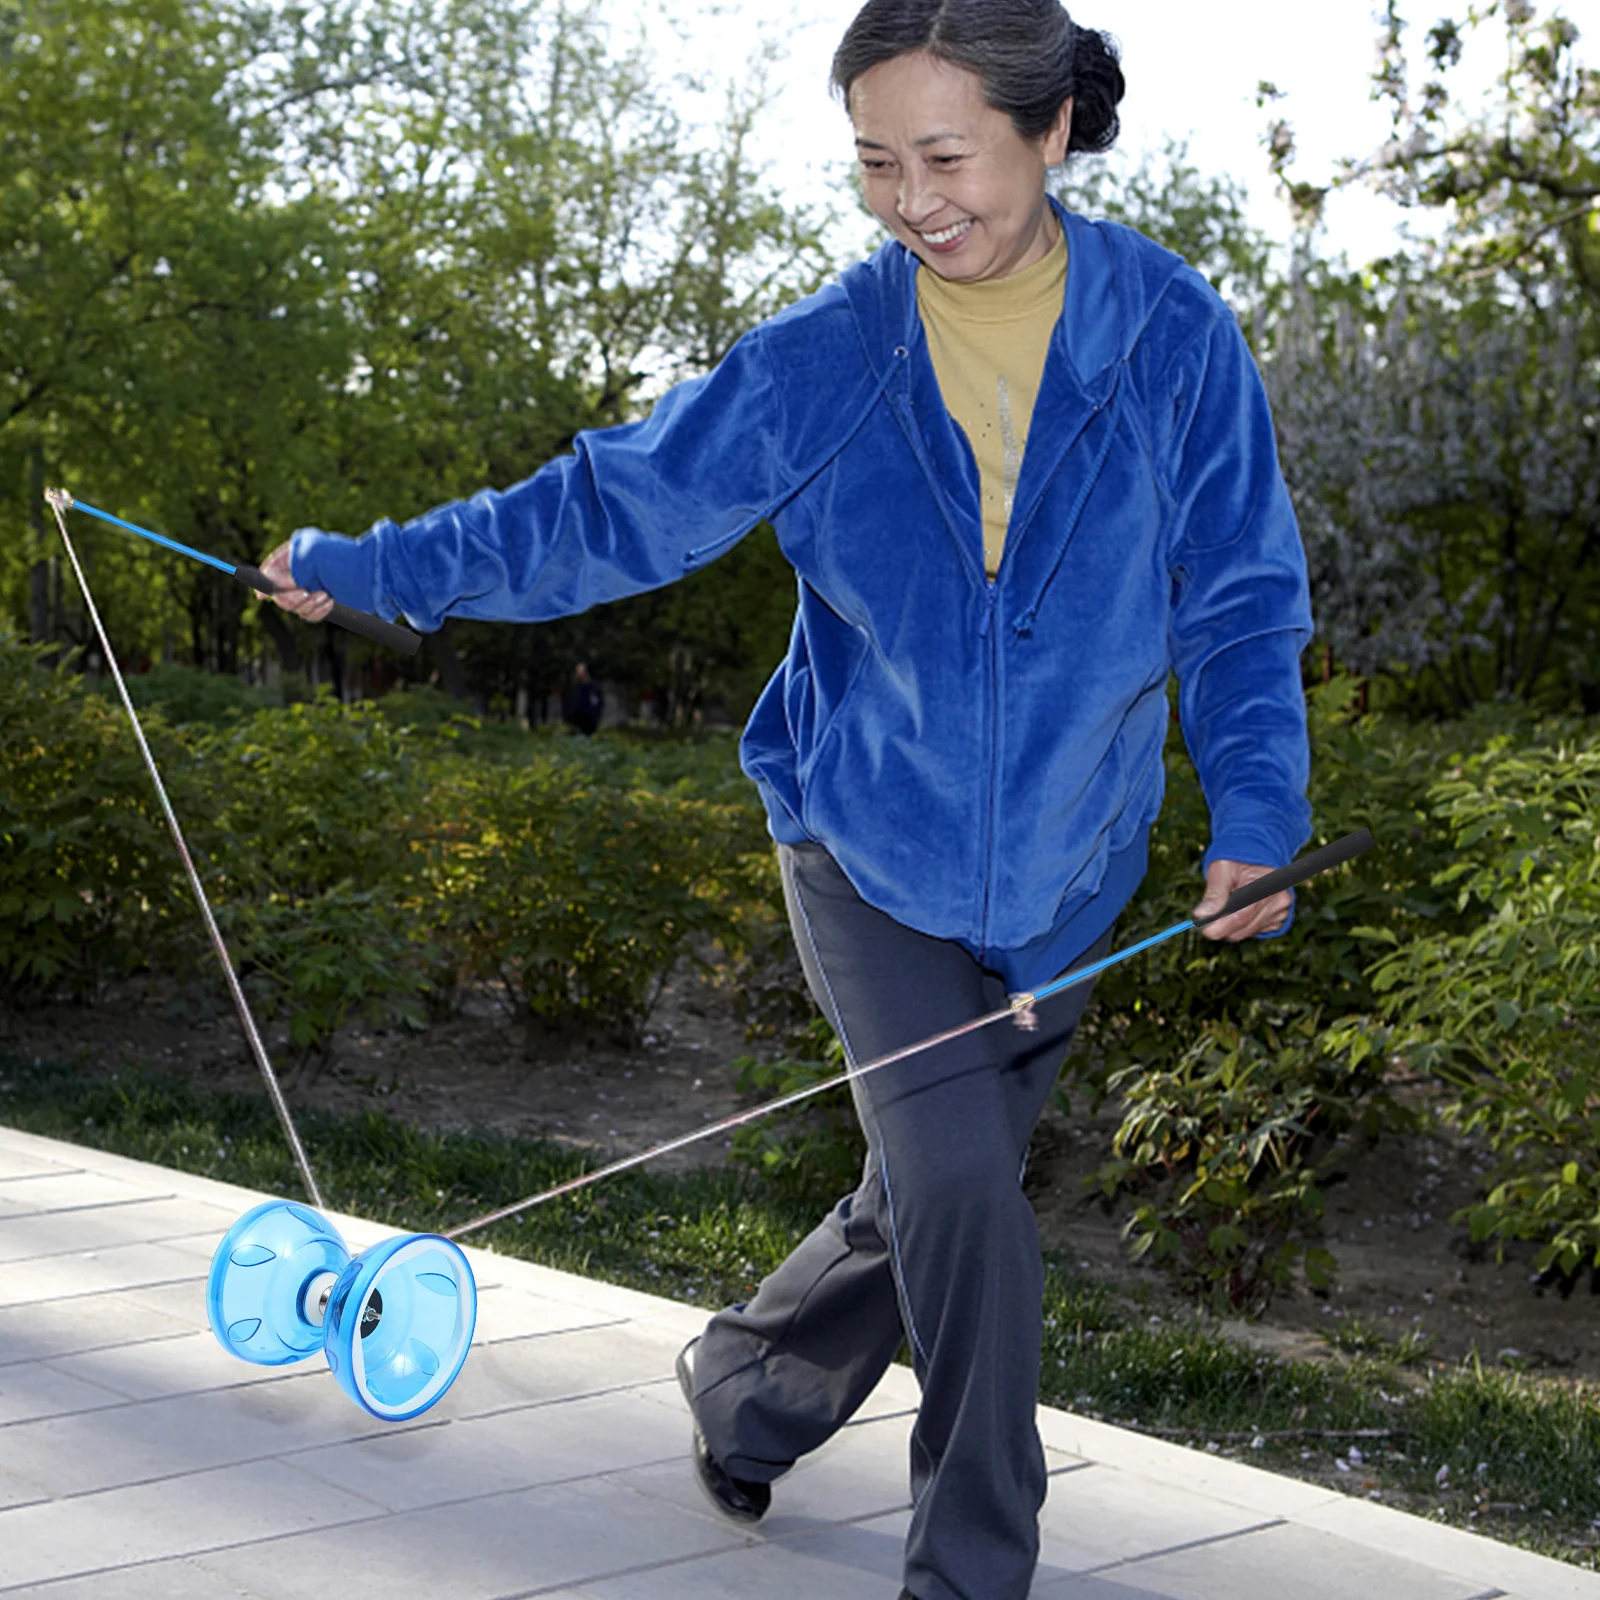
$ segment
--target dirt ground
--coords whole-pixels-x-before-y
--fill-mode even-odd
[[[431,1129],[486,1127],[587,1147],[608,1158],[643,1151],[743,1108],[730,1063],[750,1050],[724,996],[687,978],[667,988],[637,1051],[536,1033],[510,1019],[488,994],[473,999],[463,1016],[414,1032],[342,1032],[325,1062],[295,1070],[285,1037],[268,1028],[265,1037],[291,1107],[380,1108],[400,1120]],[[1432,1337],[1432,1359],[1453,1362],[1476,1350],[1486,1365],[1500,1362],[1548,1377],[1600,1379],[1600,1302],[1584,1283],[1566,1300],[1535,1283],[1532,1246],[1508,1247],[1503,1265],[1469,1250],[1467,1230],[1449,1217],[1480,1194],[1487,1156],[1469,1141],[1438,1133],[1350,1148],[1342,1181],[1328,1186],[1324,1241],[1337,1260],[1335,1287],[1325,1300],[1300,1289],[1277,1297],[1259,1323],[1220,1323],[1226,1336],[1275,1354],[1334,1360],[1326,1338],[1344,1318],[1358,1318],[1392,1338],[1417,1328]],[[255,1088],[260,1081],[225,993],[209,972],[183,992],[136,980],[95,1006],[62,1005],[0,1018],[0,1052],[111,1067],[139,1062],[222,1086]],[[1035,1137],[1027,1181],[1046,1248],[1060,1251],[1126,1291],[1146,1290],[1154,1314],[1182,1306],[1158,1271],[1129,1264],[1119,1234],[1128,1206],[1105,1213],[1081,1183],[1107,1156],[1120,1113],[1109,1103],[1093,1121],[1048,1110]],[[727,1139],[717,1137],[658,1159],[659,1171],[722,1159]]]

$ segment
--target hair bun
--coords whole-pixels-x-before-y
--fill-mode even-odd
[[[1073,74],[1076,81],[1069,152],[1102,153],[1113,145],[1120,131],[1120,118],[1116,108],[1125,94],[1125,80],[1121,70],[1118,46],[1110,34],[1075,25]]]

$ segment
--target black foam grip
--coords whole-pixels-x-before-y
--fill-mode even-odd
[[[1233,892],[1220,910],[1210,915],[1194,919],[1194,926],[1204,926],[1266,899],[1318,873],[1338,865],[1373,847],[1374,841],[1368,829],[1362,828],[1311,853],[1254,880]]]
[[[418,652],[422,638],[411,630],[372,615],[335,603],[327,620],[409,656]],[[275,594],[278,588],[259,568],[246,564],[235,566],[234,576],[246,585],[266,594]]]

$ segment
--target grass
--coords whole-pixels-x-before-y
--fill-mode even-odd
[[[1364,1326],[1341,1329],[1342,1365],[1280,1360],[1226,1342],[1192,1318],[1164,1318],[1056,1258],[1047,1262],[1041,1399],[1048,1403],[1365,1495],[1600,1572],[1600,1394],[1593,1385],[1563,1383],[1469,1363],[1424,1368],[1425,1346],[1390,1342]],[[749,1169],[728,1166],[677,1177],[630,1172],[472,1236],[474,1244],[713,1309],[742,1299],[808,1232],[833,1196],[776,1195]],[[92,1079],[69,1065],[0,1058],[0,1123],[262,1190],[299,1196],[300,1184],[280,1131],[263,1096],[210,1091],[137,1069]],[[307,1111],[297,1121],[329,1206],[416,1231],[436,1230],[539,1191],[583,1169],[581,1157],[541,1141],[485,1133],[427,1134],[373,1113],[355,1116]]]

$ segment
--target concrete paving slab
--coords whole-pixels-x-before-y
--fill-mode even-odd
[[[657,1332],[626,1322],[605,1321],[559,1332],[505,1337],[476,1351],[457,1382],[465,1415],[507,1406],[520,1406],[604,1392],[633,1385],[658,1385],[670,1371],[678,1346]]]
[[[16,1363],[0,1371],[0,1428],[12,1424],[95,1409],[118,1402],[121,1397],[100,1385],[67,1375],[49,1363]]]
[[[908,1443],[910,1419],[885,1419],[847,1428],[785,1475],[775,1488],[773,1506],[759,1526],[763,1539],[782,1539],[810,1530],[910,1510]],[[673,1452],[660,1463],[612,1475],[640,1493],[660,1498],[686,1511],[703,1512],[710,1506],[692,1473],[683,1470],[690,1434],[686,1409],[672,1439]]]
[[[331,1582],[359,1580],[364,1593],[483,1600],[571,1588],[587,1594],[594,1579],[684,1561],[688,1557],[743,1543],[738,1533],[709,1516],[686,1516],[604,1479],[589,1479],[506,1495],[493,1495],[389,1519],[334,1528],[276,1541],[271,1549],[251,1545],[207,1555],[206,1568],[249,1584],[265,1600],[326,1600]]]
[[[1288,1523],[1281,1523],[1239,1536],[1194,1544],[1167,1553],[1118,1565],[1117,1578],[1182,1593],[1184,1600],[1283,1600],[1286,1590],[1297,1600],[1352,1600],[1359,1596],[1392,1596],[1406,1600],[1478,1600],[1498,1592],[1493,1585],[1375,1549],[1371,1546]],[[1034,1586],[1039,1600],[1054,1600],[1049,1587]]]
[[[56,1141],[56,1149],[31,1147],[12,1141],[0,1146],[0,1185],[17,1179],[85,1170],[75,1156],[76,1148]]]
[[[102,1387],[118,1400],[145,1400],[169,1397],[238,1382],[241,1375],[235,1363],[229,1361],[208,1333],[187,1330],[170,1336],[57,1358],[49,1363],[56,1371]],[[5,1370],[0,1367],[0,1387],[5,1383]]]
[[[1600,1574],[1588,1573],[1478,1535],[1412,1517],[1394,1508],[1342,1496],[1296,1519],[1300,1526],[1360,1542],[1365,1547],[1480,1578],[1490,1577],[1496,1586],[1548,1600],[1596,1600],[1600,1595]]]
[[[323,1483],[274,1460],[191,1474],[20,1508],[4,1513],[5,1544],[0,1566],[9,1581],[23,1584],[133,1566],[143,1562],[225,1546],[249,1545],[322,1526],[382,1517],[381,1508],[355,1494]]]
[[[827,1596],[827,1600],[890,1600],[900,1585],[907,1513],[815,1528],[786,1539],[769,1536],[731,1549],[668,1566],[659,1564],[584,1583],[584,1591],[599,1600],[680,1600],[691,1595],[698,1600],[796,1600]]]
[[[503,1283],[487,1283],[479,1280],[478,1323],[474,1342],[489,1345],[502,1340],[536,1337],[540,1335],[606,1327],[621,1328],[629,1326],[627,1319],[594,1312],[546,1295],[527,1293]]]
[[[8,1366],[133,1345],[143,1341],[189,1335],[195,1331],[188,1323],[141,1304],[122,1294],[85,1295],[75,1294],[48,1301],[0,1307],[0,1382]]]
[[[0,1129],[0,1597],[60,1600],[298,1600],[359,1579],[361,1590],[441,1600],[799,1600],[893,1600],[909,1515],[908,1440],[918,1396],[912,1373],[893,1367],[853,1423],[781,1481],[770,1516],[754,1531],[716,1516],[699,1493],[687,1461],[689,1419],[671,1369],[678,1348],[704,1326],[702,1310],[468,1248],[482,1298],[475,1347],[457,1384],[422,1418],[386,1426],[346,1401],[319,1356],[293,1368],[255,1368],[228,1357],[205,1327],[204,1278],[217,1237],[260,1196],[246,1190]],[[1600,1600],[1600,1576],[1227,1459],[1044,1408],[1038,1416],[1051,1472],[1035,1598],[1039,1600]],[[331,1217],[355,1250],[387,1232],[359,1218]]]
[[[1075,1473],[1052,1479],[1041,1523],[1041,1563],[1069,1573],[1082,1573],[1124,1562],[1147,1558],[1204,1541],[1232,1537],[1269,1525],[1259,1514],[1197,1492],[1170,1485],[1154,1485],[1118,1469],[1093,1462]]]
[[[145,1287],[177,1281],[204,1281],[204,1271],[197,1273],[195,1259],[167,1245],[138,1242],[96,1250],[92,1249],[9,1263],[0,1275],[0,1307],[68,1296]]]
[[[0,1237],[0,1263],[14,1264],[29,1260],[139,1243],[173,1243],[186,1239],[209,1240],[211,1251],[235,1218],[221,1208],[177,1197],[137,1197],[116,1203],[35,1211],[27,1214],[0,1216],[5,1228]]]
[[[133,1567],[125,1566],[86,1576],[6,1589],[7,1600],[258,1600],[253,1591],[240,1584],[204,1570],[198,1562],[186,1559],[155,1562]]]
[[[346,1401],[324,1371],[321,1377],[294,1375],[240,1382],[236,1386],[9,1425],[2,1434],[6,1468],[58,1496],[81,1495],[114,1487],[264,1460],[325,1444],[340,1443],[385,1429],[385,1425]]]
[[[54,1167],[11,1179],[0,1178],[0,1219],[59,1211],[87,1209],[102,1205],[122,1205],[134,1200],[154,1200],[171,1196],[142,1190],[124,1179],[59,1167]]]
[[[321,1450],[297,1451],[288,1458],[299,1468],[332,1484],[351,1487],[398,1513],[568,1480],[623,1473],[631,1468],[668,1460],[682,1468],[684,1433],[666,1414],[642,1409],[626,1391],[503,1411],[434,1428],[416,1428],[365,1437]]]
[[[38,1485],[31,1484],[9,1472],[0,1469],[0,1511],[49,1499]]]

